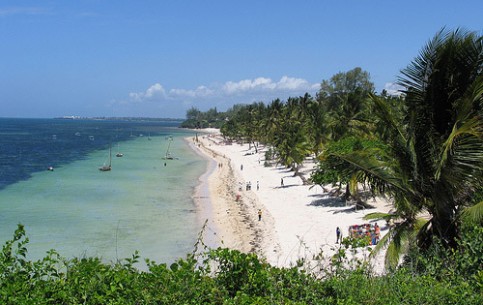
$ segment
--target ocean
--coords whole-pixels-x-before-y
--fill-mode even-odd
[[[107,263],[130,257],[137,249],[143,259],[148,258],[159,263],[170,263],[192,251],[202,225],[192,196],[199,183],[199,178],[207,169],[208,161],[193,151],[183,139],[194,136],[194,132],[177,128],[179,122],[46,119],[20,119],[0,118],[0,244],[10,239],[19,223],[24,225],[29,239],[28,258],[34,260],[43,258],[50,249],[54,249],[62,256],[67,258],[91,256],[101,257]],[[112,170],[103,172],[98,169],[109,162],[109,150],[112,156]],[[168,148],[173,159],[164,159]],[[115,157],[118,152],[122,153],[123,157]]]

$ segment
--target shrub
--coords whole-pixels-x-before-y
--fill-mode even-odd
[[[0,254],[0,304],[436,304],[483,304],[482,288],[481,253],[482,227],[467,230],[460,242],[463,251],[448,253],[434,260],[423,257],[424,253],[413,253],[412,259],[425,268],[415,269],[407,264],[392,273],[381,276],[373,276],[363,264],[354,264],[349,270],[340,265],[335,273],[328,272],[326,277],[318,279],[312,274],[305,272],[302,267],[284,268],[272,267],[254,254],[248,254],[233,250],[218,248],[199,255],[190,254],[168,266],[147,260],[148,272],[139,271],[134,266],[140,256],[136,253],[131,257],[109,265],[98,258],[63,259],[53,250],[48,252],[46,257],[33,263],[26,259],[28,241],[23,226],[19,225],[12,240],[6,242]],[[455,263],[444,265],[448,269],[437,271],[446,257],[453,259]]]

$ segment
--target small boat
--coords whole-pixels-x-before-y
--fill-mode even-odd
[[[119,147],[119,142],[118,145],[118,152],[116,153],[116,157],[123,157],[123,153],[121,153]]]
[[[168,147],[165,154],[165,157],[162,158],[166,160],[170,160],[179,159],[174,157],[173,157],[170,152],[169,149],[170,149],[170,145],[173,140],[173,138],[171,137],[167,138],[169,139]]]
[[[111,147],[109,147],[109,165],[104,165],[101,167],[99,167],[99,170],[102,171],[110,171],[111,169],[111,164],[112,158]]]

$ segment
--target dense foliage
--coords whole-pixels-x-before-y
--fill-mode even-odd
[[[23,227],[19,226],[12,239],[6,242],[0,254],[0,304],[7,304],[298,304],[481,304],[483,300],[482,288],[483,284],[482,258],[483,240],[483,231],[481,227],[471,228],[460,242],[464,246],[461,252],[451,252],[452,265],[441,265],[448,260],[436,250],[432,259],[414,252],[412,260],[396,271],[382,276],[374,276],[366,268],[357,268],[350,271],[338,268],[336,273],[330,267],[309,274],[302,267],[276,268],[265,263],[254,254],[246,254],[227,249],[205,249],[203,253],[194,252],[170,265],[147,261],[148,271],[141,271],[135,268],[139,255],[110,264],[96,258],[64,259],[52,250],[41,260],[33,262],[26,260],[28,242]]]
[[[205,112],[201,111],[194,106],[187,111],[186,116],[186,120],[181,123],[179,127],[197,129],[202,128],[220,128],[224,122],[225,117],[226,119],[226,114],[222,112],[218,112],[216,108],[212,108]]]

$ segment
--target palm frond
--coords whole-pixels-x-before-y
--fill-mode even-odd
[[[387,248],[385,258],[385,266],[393,269],[398,265],[400,257],[400,251],[398,247],[393,243],[389,243],[389,245]]]
[[[375,160],[374,158],[370,157],[358,152],[351,153],[353,154],[338,155],[339,158],[353,165],[366,173],[366,175],[371,177],[373,179],[377,179],[385,184],[390,186],[404,191],[408,191],[407,187],[408,185],[401,180],[400,176],[395,175],[391,170],[391,166],[383,161]]]
[[[416,219],[412,221],[408,220],[398,224],[391,228],[389,232],[385,235],[374,249],[373,252],[378,253],[383,248],[387,246],[385,261],[386,267],[395,268],[399,262],[401,256],[407,252],[411,243],[416,239],[416,237],[424,227],[428,225],[428,221],[424,219]]]
[[[385,100],[381,98],[371,94],[369,97],[373,104],[375,112],[385,125],[387,129],[393,131],[392,137],[401,139],[400,143],[406,143],[407,141],[405,134],[402,130],[400,122],[398,121],[390,104]]]
[[[396,166],[400,174],[411,179],[415,166],[415,154],[412,141],[408,132],[404,127],[403,123],[397,112],[391,104],[386,100],[373,96],[369,97],[374,105],[374,111],[384,127],[384,136],[385,141],[388,145],[387,149],[389,154],[391,154],[394,158],[393,160],[397,162]]]
[[[483,124],[481,118],[477,116],[475,116],[463,122],[458,121],[455,123],[451,132],[443,145],[442,153],[436,172],[436,179],[440,178],[442,172],[450,160],[459,168],[463,168],[464,171],[481,170],[483,165],[483,143],[482,139],[483,135]]]
[[[416,220],[415,225],[415,231],[417,231],[417,241],[418,245],[420,248],[424,248],[428,246],[430,244],[431,240],[431,234],[432,236],[431,230],[432,224],[431,220],[421,219],[421,218]]]
[[[382,220],[388,221],[397,217],[399,217],[395,214],[389,213],[375,212],[374,213],[370,213],[365,215],[363,218],[365,220],[369,220],[384,219]]]
[[[417,218],[413,223],[414,229],[415,231],[419,231],[423,228],[428,225],[429,221],[427,219],[421,218]]]
[[[483,223],[483,201],[480,202],[470,207],[464,209],[463,213],[462,214],[462,219],[467,222],[472,223],[479,224]]]
[[[435,35],[433,39],[428,42],[423,48],[418,57],[413,60],[412,64],[400,72],[404,77],[399,78],[398,84],[409,89],[412,96],[416,98],[423,99],[430,80],[430,76],[433,72],[433,68],[437,49],[443,42],[447,34],[443,28],[442,30]],[[408,90],[405,91],[407,95]]]

